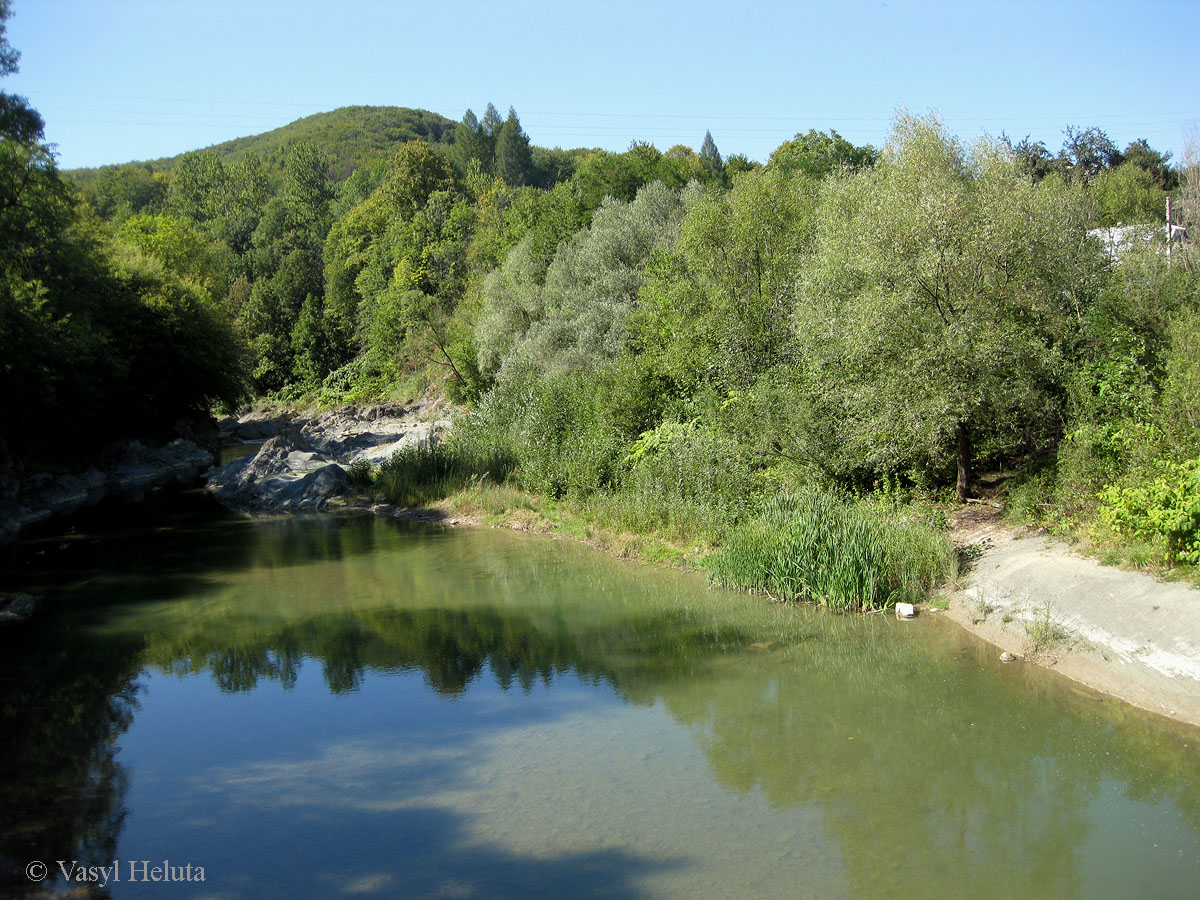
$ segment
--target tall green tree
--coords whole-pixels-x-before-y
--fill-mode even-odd
[[[143,212],[155,213],[160,211],[166,198],[167,180],[164,176],[155,174],[147,165],[130,163],[122,166],[110,167],[102,170],[94,189],[95,206],[101,216],[108,220],[122,221],[130,216]]]
[[[167,209],[171,214],[186,218],[206,229],[211,225],[215,225],[223,216],[228,174],[219,157],[211,151],[199,151],[186,154],[180,158],[172,175],[168,192]]]
[[[812,446],[837,446],[840,460],[825,460],[829,467],[855,465],[868,472],[955,467],[957,496],[967,499],[975,457],[1036,450],[1053,442],[1061,426],[1064,363],[1081,311],[1089,301],[1098,255],[1088,252],[1081,196],[1054,179],[1034,185],[1002,144],[985,141],[966,151],[936,119],[900,116],[877,168],[829,180],[823,195],[814,263],[805,269],[795,322],[805,374],[799,403],[824,412],[813,418],[829,431]]]
[[[400,146],[390,160],[383,182],[377,192],[381,201],[397,216],[409,221],[423,207],[434,192],[453,189],[455,181],[454,171],[446,157],[424,141],[411,141]]]
[[[1178,174],[1169,162],[1172,156],[1170,152],[1163,153],[1150,147],[1146,139],[1142,138],[1128,144],[1122,154],[1124,162],[1138,167],[1149,173],[1159,187],[1165,190],[1173,190],[1179,185]]]
[[[471,159],[479,160],[485,171],[490,171],[492,155],[487,137],[472,109],[468,108],[459,124],[455,127],[453,145],[454,155],[460,167],[464,170]]]
[[[329,227],[329,211],[335,192],[330,170],[331,160],[320,148],[308,143],[298,143],[291,150],[285,163],[281,198],[287,211],[291,226],[308,243],[318,246],[323,242]]]
[[[836,171],[844,169],[855,171],[873,165],[877,157],[875,149],[871,145],[857,146],[841,137],[835,129],[826,133],[810,129],[806,134],[797,133],[793,139],[782,144],[772,153],[768,165],[789,172],[799,172],[811,178],[821,179]]]
[[[1060,158],[1072,176],[1089,183],[1100,171],[1118,166],[1122,161],[1122,153],[1102,129],[1094,126],[1085,129],[1069,125],[1064,132],[1064,140],[1060,153]]]
[[[494,173],[515,187],[529,183],[532,167],[532,161],[529,138],[524,132],[514,109],[510,107],[507,118],[498,131],[495,146]]]
[[[710,132],[706,131],[699,155],[707,182],[722,182],[724,175],[724,163]]]
[[[671,252],[657,254],[649,263],[632,325],[639,349],[654,361],[655,366],[682,390],[690,393],[706,383],[723,391],[747,389],[764,372],[789,360],[791,341],[790,317],[796,301],[796,283],[812,247],[818,183],[806,175],[769,168],[741,176],[727,194],[717,189],[684,192],[687,208],[677,245]]]

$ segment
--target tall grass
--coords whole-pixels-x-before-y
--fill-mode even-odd
[[[926,597],[936,584],[954,571],[953,549],[946,536],[928,525],[905,520],[899,512],[889,512],[880,506],[854,502],[812,485],[795,494],[770,500],[759,516],[732,529],[721,551],[708,560],[712,579],[724,585],[762,591],[788,600],[807,599],[838,611],[884,609],[901,601],[916,602]]]
[[[390,503],[411,507],[443,499],[451,493],[485,477],[500,483],[509,475],[514,463],[511,457],[498,448],[484,449],[455,441],[452,437],[449,441],[440,443],[416,443],[403,447],[382,464],[374,482],[374,489]]]

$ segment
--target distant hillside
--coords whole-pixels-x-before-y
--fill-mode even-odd
[[[398,107],[351,106],[309,116],[265,133],[239,138],[204,148],[217,154],[226,165],[236,162],[250,152],[257,152],[269,171],[280,171],[287,153],[295,144],[305,142],[318,145],[334,160],[334,171],[337,178],[345,178],[357,167],[387,154],[394,145],[417,139],[452,144],[455,122],[431,111]],[[116,166],[70,170],[65,173],[81,185],[93,181],[101,172]],[[171,157],[145,161],[141,164],[154,171],[171,171],[184,153]]]

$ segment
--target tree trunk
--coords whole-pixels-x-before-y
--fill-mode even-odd
[[[960,503],[966,503],[968,496],[971,471],[971,446],[968,425],[965,421],[960,421],[957,426],[957,479],[956,488],[957,498]]]

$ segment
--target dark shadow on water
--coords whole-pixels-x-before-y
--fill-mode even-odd
[[[366,514],[246,515],[225,509],[203,490],[165,490],[136,504],[105,501],[8,547],[0,549],[0,590],[54,595],[56,602],[92,604],[101,601],[97,594],[127,587],[126,593],[142,600],[165,599],[206,590],[224,573],[252,567],[278,569],[368,555],[397,546],[406,541],[437,541],[445,538],[444,530],[434,523],[391,519],[383,529]]]
[[[138,708],[136,675],[140,669],[142,646],[137,640],[116,640],[102,644],[88,640],[67,626],[51,628],[44,623],[0,631],[0,897],[38,896],[23,867],[34,860],[78,859],[82,865],[99,865],[115,856],[117,840],[126,816],[125,800],[129,774],[116,758],[117,740],[129,727]]]

